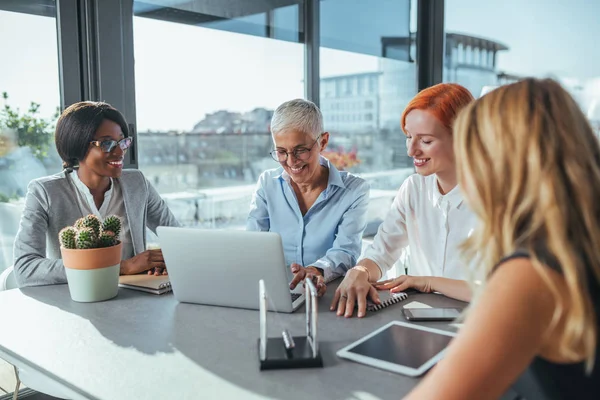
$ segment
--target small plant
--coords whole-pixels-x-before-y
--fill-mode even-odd
[[[59,239],[62,247],[66,248],[73,249],[77,248],[76,243],[77,229],[71,226],[70,226],[61,230],[59,234]]]
[[[121,221],[119,217],[112,215],[113,216],[108,216],[104,221],[102,225],[102,230],[104,231],[108,231],[113,232],[116,237],[118,238],[121,232]]]
[[[98,217],[92,214],[87,216],[79,219],[75,222],[75,227],[80,230],[83,228],[90,228],[97,239],[100,235],[101,223]]]
[[[95,248],[110,247],[118,244],[121,230],[121,219],[113,215],[107,217],[102,223],[97,216],[91,214],[77,220],[74,225],[66,227],[59,232],[59,240],[63,248],[70,249],[90,249]]]

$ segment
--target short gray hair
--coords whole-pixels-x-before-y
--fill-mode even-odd
[[[294,99],[281,104],[275,111],[271,120],[271,133],[274,135],[284,130],[292,129],[300,131],[310,135],[316,139],[323,131],[323,119],[322,114],[318,107],[313,102],[303,99]]]

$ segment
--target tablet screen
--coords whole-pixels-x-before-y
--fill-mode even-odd
[[[347,352],[396,364],[405,366],[411,368],[417,369],[445,349],[453,337],[424,330],[418,329],[396,324],[391,325],[360,343],[347,349]]]

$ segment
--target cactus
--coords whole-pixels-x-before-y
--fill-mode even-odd
[[[91,228],[82,228],[78,230],[76,238],[77,245],[77,249],[88,249],[97,247],[97,237],[94,232]]]
[[[100,234],[101,222],[100,220],[96,215],[90,214],[86,216],[77,221],[81,221],[79,226],[76,227],[80,229],[83,228],[91,228],[96,236],[98,238]]]
[[[66,227],[59,232],[59,239],[62,247],[69,249],[89,249],[113,246],[119,244],[119,235],[122,229],[121,220],[118,216],[112,215],[107,217],[102,224],[97,216],[91,214],[77,220],[74,225]]]
[[[118,241],[117,242],[116,236],[113,231],[104,230],[100,235],[98,239],[98,247],[108,247],[116,245]]]
[[[107,216],[102,225],[102,229],[105,231],[110,231],[114,233],[115,237],[117,241],[121,232],[121,226],[122,228],[121,220],[120,218],[114,215],[110,215],[112,216]]]
[[[69,226],[62,229],[59,233],[59,240],[62,247],[68,249],[76,249],[76,238],[77,232],[76,228],[72,227],[73,226]]]
[[[83,223],[84,217],[81,218],[80,218],[74,223],[73,227],[77,229],[78,230],[82,228],[83,227]]]

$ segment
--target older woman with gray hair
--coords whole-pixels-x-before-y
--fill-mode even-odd
[[[274,148],[270,155],[281,167],[265,171],[260,177],[252,201],[246,230],[278,232],[282,239],[286,262],[295,276],[290,284],[290,290],[306,278],[313,279],[321,296],[325,293],[326,287],[325,283],[343,274],[356,263],[361,250],[361,238],[366,225],[366,215],[369,197],[369,186],[364,180],[344,171],[340,171],[320,154],[328,145],[329,133],[323,131],[322,113],[314,103],[300,98],[283,103],[276,109],[271,121],[271,130]]]

